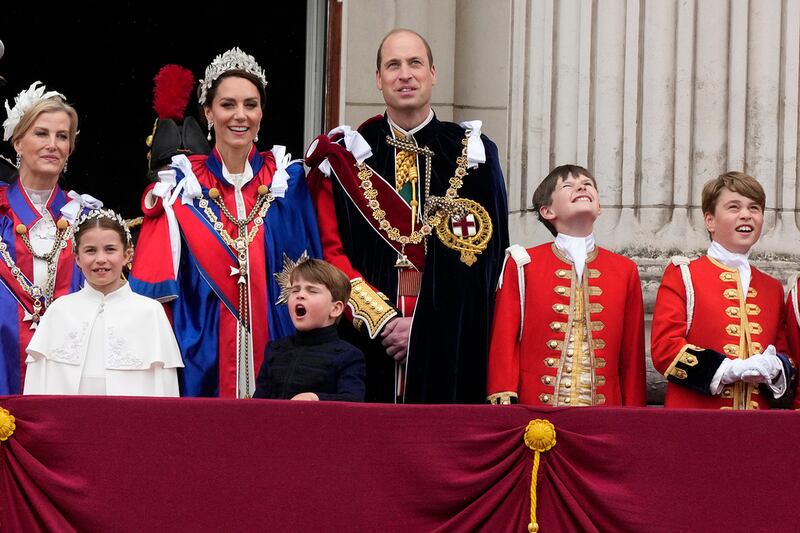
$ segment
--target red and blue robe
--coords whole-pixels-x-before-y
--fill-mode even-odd
[[[31,316],[33,312],[33,299],[24,290],[4,260],[0,257],[0,348],[2,352],[2,362],[0,366],[0,395],[21,393],[25,370],[25,350],[33,334]],[[21,223],[30,230],[42,217],[17,179],[10,184],[0,183],[0,235],[13,261],[28,281],[33,282],[34,257],[15,230]],[[69,241],[58,257],[54,293],[55,298],[79,290],[83,277],[72,256],[72,247]],[[55,221],[61,218],[60,210],[68,201],[66,194],[56,185],[47,203],[47,208]]]
[[[239,318],[238,276],[231,276],[231,268],[239,268],[236,256],[213,228],[197,198],[185,206],[179,198],[172,206],[180,229],[180,258],[176,272],[173,264],[167,217],[160,199],[153,207],[142,206],[145,216],[137,247],[130,283],[133,291],[166,302],[185,365],[179,376],[182,396],[237,397],[237,322]],[[281,290],[274,274],[281,272],[285,256],[295,262],[305,252],[313,258],[321,255],[315,215],[304,180],[302,164],[292,164],[285,169],[289,175],[288,188],[283,198],[275,198],[265,216],[264,223],[249,246],[249,323],[253,348],[253,373],[258,372],[268,341],[296,333],[285,305],[276,305]],[[209,189],[216,188],[231,213],[236,214],[234,187],[223,176],[221,157],[215,149],[209,156],[189,156],[193,171],[202,189],[202,198],[209,199]],[[270,186],[277,169],[272,152],[259,153],[254,147],[248,157],[254,176],[242,189],[246,212],[250,213],[258,199],[258,188],[262,185]],[[210,199],[207,203],[233,239],[239,234],[236,227]],[[178,170],[178,182],[184,176]]]

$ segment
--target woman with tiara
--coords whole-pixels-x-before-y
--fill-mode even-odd
[[[180,375],[181,394],[187,396],[251,397],[255,388],[255,373],[261,365],[267,341],[295,333],[285,303],[286,292],[280,282],[295,263],[308,256],[318,257],[320,248],[313,208],[304,181],[303,165],[291,161],[283,146],[274,146],[270,152],[260,152],[256,147],[265,101],[266,74],[251,56],[235,47],[212,60],[199,84],[198,98],[213,146],[210,155],[173,156],[169,169],[158,172],[160,181],[146,189],[142,203],[144,218],[130,281],[133,290],[166,303],[186,367]]]
[[[55,91],[49,91],[37,81],[16,97],[13,107],[6,102],[7,119],[3,123],[3,139],[11,143],[16,153],[17,176],[12,178],[11,183],[0,183],[0,286],[0,353],[0,394],[20,394],[25,372],[25,350],[40,319],[49,304],[59,296],[76,291],[82,279],[69,247],[69,227],[83,207],[102,207],[101,203],[87,195],[79,195],[72,190],[68,195],[58,187],[59,176],[66,172],[68,159],[74,150],[78,127],[78,119],[75,109],[66,103],[65,96]]]

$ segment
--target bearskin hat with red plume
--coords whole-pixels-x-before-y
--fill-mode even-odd
[[[190,99],[195,82],[193,75],[189,70],[178,65],[167,65],[162,67],[154,79],[154,92],[153,107],[158,117],[154,125],[153,133],[147,138],[147,144],[150,148],[148,155],[149,171],[155,171],[169,164],[173,155],[209,154],[210,147],[199,124],[193,116],[185,116],[185,111]]]

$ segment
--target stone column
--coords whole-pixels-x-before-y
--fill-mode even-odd
[[[485,133],[498,143],[508,187],[512,242],[532,246],[552,238],[531,212],[531,195],[541,179],[556,165],[575,162],[592,170],[598,180],[603,211],[595,228],[599,245],[633,258],[640,266],[648,327],[661,274],[671,254],[700,255],[709,245],[699,204],[703,183],[727,170],[742,170],[758,178],[768,194],[764,233],[752,257],[758,267],[784,281],[800,267],[800,192],[798,188],[798,88],[800,81],[800,2],[745,0],[508,0],[386,1],[348,0],[347,5],[345,118],[353,124],[383,110],[380,95],[374,88],[374,53],[381,36],[395,26],[410,27],[427,37],[433,49],[439,84],[434,91],[435,109],[442,119],[482,119]],[[651,370],[652,401],[658,401],[664,379]]]
[[[603,211],[596,228],[599,244],[634,258],[640,266],[649,325],[661,271],[672,254],[699,255],[709,244],[700,211],[700,195],[704,182],[727,170],[742,170],[757,177],[768,193],[764,234],[754,254],[755,264],[784,281],[798,266],[800,234],[798,223],[798,64],[800,9],[797,3],[716,0],[661,2],[598,0],[594,2],[541,0],[530,2],[513,0],[510,61],[521,65],[510,87],[511,120],[516,124],[510,136],[510,155],[507,171],[510,181],[512,239],[527,245],[545,241],[550,237],[535,221],[530,198],[538,181],[554,166],[572,161],[590,168],[598,179]],[[662,380],[654,373],[650,383],[657,384]]]

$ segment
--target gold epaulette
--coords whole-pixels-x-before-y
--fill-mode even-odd
[[[518,400],[518,396],[516,392],[510,391],[504,391],[489,395],[487,398],[488,403],[495,405],[508,405],[512,404],[512,400]]]
[[[359,330],[365,326],[369,337],[374,339],[378,333],[388,322],[399,313],[391,306],[386,296],[370,287],[362,278],[355,278],[350,281],[351,285],[351,295],[348,303],[353,315],[353,325]]]

